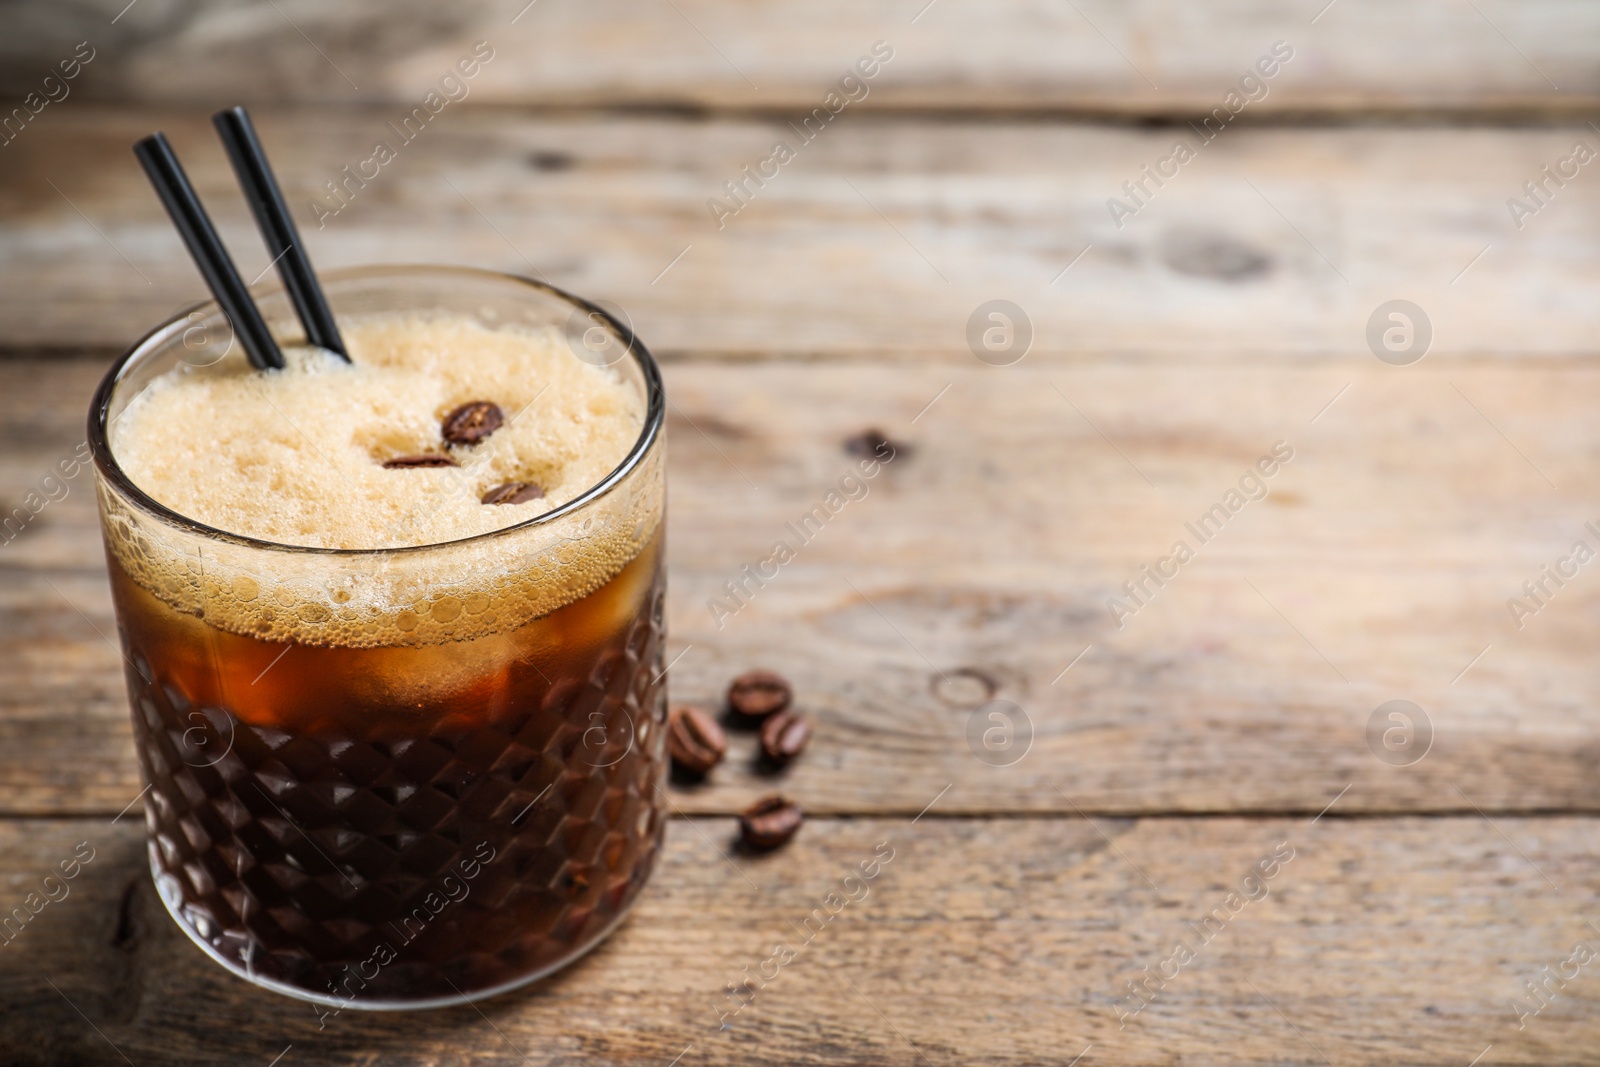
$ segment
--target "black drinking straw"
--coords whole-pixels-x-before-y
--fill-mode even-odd
[[[307,341],[349,359],[334,319],[249,116],[243,107],[238,106],[215,113],[213,120],[266,243],[305,330]]]
[[[163,133],[157,132],[135,143],[134,151],[220,307],[228,318],[252,365],[259,369],[282,368],[286,363],[268,328]]]

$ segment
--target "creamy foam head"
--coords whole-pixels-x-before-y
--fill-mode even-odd
[[[286,349],[286,369],[258,372],[237,352],[208,367],[180,366],[153,381],[125,407],[108,434],[113,453],[131,482],[169,509],[211,527],[273,543],[324,549],[438,548],[375,559],[272,553],[212,541],[199,547],[200,567],[189,535],[154,527],[105,492],[108,543],[135,582],[168,602],[233,631],[320,644],[432,643],[502,629],[574,601],[619,572],[653,534],[660,515],[660,492],[630,492],[549,525],[451,548],[446,543],[512,526],[569,502],[604,479],[629,453],[645,424],[644,400],[617,372],[576,359],[558,329],[489,328],[463,316],[392,314],[340,321],[352,364],[313,348]],[[490,401],[505,413],[502,425],[476,444],[448,444],[440,422],[461,404]],[[536,484],[544,495],[520,504],[482,504],[484,494],[507,483]],[[416,455],[450,456],[456,467],[385,467],[385,461]]]
[[[184,365],[155,381],[125,409],[111,430],[111,445],[127,476],[157,502],[214,528],[278,543],[323,548],[372,549],[441,543],[510,526],[566,503],[596,484],[622,461],[640,433],[643,403],[614,372],[576,359],[557,330],[490,329],[464,317],[366,317],[342,325],[352,364],[314,348],[287,349],[285,370],[258,372],[236,355],[204,368]],[[446,447],[440,421],[461,404],[490,400],[504,411],[505,423],[477,445]],[[544,496],[521,504],[482,505],[483,494],[508,482],[534,483]],[[460,467],[384,468],[387,459],[430,454],[449,455]]]

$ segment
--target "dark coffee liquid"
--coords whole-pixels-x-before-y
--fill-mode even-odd
[[[152,597],[110,559],[111,579],[124,648],[139,758],[151,787],[145,801],[153,869],[165,903],[194,939],[239,973],[348,1005],[422,1003],[503,988],[555,968],[593,945],[623,915],[652,868],[664,826],[663,574],[660,532],[638,556],[599,590],[519,628],[451,644],[379,648],[340,648],[270,642],[217,629]],[[405,679],[428,679],[447,669],[455,679],[447,697],[398,700]]]

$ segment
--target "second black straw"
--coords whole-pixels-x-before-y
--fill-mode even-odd
[[[334,319],[252,123],[244,107],[235,107],[214,114],[213,119],[267,246],[305,330],[307,341],[349,359]]]

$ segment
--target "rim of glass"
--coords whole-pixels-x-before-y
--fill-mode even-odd
[[[177,512],[148,495],[127,476],[111,451],[107,434],[110,404],[118,386],[140,359],[181,333],[194,312],[210,313],[219,309],[214,299],[188,307],[144,335],[110,366],[95,392],[88,416],[88,440],[98,472],[126,499],[156,519],[199,535],[256,549],[337,557],[383,556],[428,551],[487,540],[556,521],[604,497],[640,464],[660,435],[664,420],[664,392],[657,361],[631,329],[599,305],[542,281],[514,274],[457,265],[381,264],[320,272],[324,281],[333,282],[353,277],[380,278],[385,275],[453,274],[460,277],[515,283],[551,296],[604,319],[626,345],[645,381],[648,407],[640,434],[623,460],[602,479],[568,503],[537,516],[506,527],[453,540],[395,547],[347,549],[285,544],[218,529]],[[281,291],[280,285],[262,291],[268,295]]]

